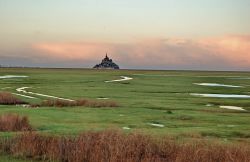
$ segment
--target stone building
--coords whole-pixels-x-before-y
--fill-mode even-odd
[[[101,63],[94,66],[93,68],[96,69],[119,69],[119,66],[113,62],[113,60],[109,58],[107,54],[106,55],[106,56],[102,61]]]

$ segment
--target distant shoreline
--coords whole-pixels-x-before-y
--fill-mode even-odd
[[[249,73],[250,71],[250,70],[209,70],[201,69],[203,70],[191,69],[138,69],[140,68],[136,69],[131,68],[131,69],[126,68],[120,69],[96,69],[84,67],[80,68],[82,67],[32,67],[12,66],[9,67],[5,66],[0,66],[0,69],[74,69],[85,70],[102,71],[135,71],[174,71],[172,72],[176,71],[180,72],[184,71],[189,72],[187,71],[192,72],[192,71],[195,72],[238,72]]]

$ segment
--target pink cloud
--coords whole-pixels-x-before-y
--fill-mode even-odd
[[[81,43],[41,43],[35,44],[31,47],[34,47],[32,48],[39,51],[46,55],[46,54],[51,57],[54,58],[64,60],[86,60],[93,59],[91,60],[98,58],[103,57],[105,51],[110,50],[112,51],[113,50],[113,46],[111,44],[101,43],[97,43],[83,42]]]
[[[227,36],[223,37],[218,37],[206,39],[196,40],[173,38],[175,39],[153,39],[143,40],[131,43],[124,44],[108,43],[99,42],[95,43],[88,42],[70,43],[47,42],[35,44],[31,47],[39,53],[55,59],[66,60],[82,60],[83,62],[89,60],[97,60],[97,62],[103,57],[106,52],[110,53],[116,61],[126,66],[137,66],[148,67],[146,66],[155,67],[159,66],[188,67],[208,68],[211,67],[223,67],[250,68],[250,36]]]
[[[250,66],[250,36],[225,36],[227,37],[212,38],[201,41],[201,44],[205,46],[206,48],[211,50],[211,53],[217,53],[217,55],[222,56],[230,62],[230,63],[235,64],[239,66]]]

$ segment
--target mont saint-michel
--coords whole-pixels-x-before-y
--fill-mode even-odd
[[[109,58],[107,54],[106,55],[104,59],[103,59],[101,63],[94,66],[93,68],[96,69],[119,69],[119,66],[115,63],[114,63],[112,59]]]

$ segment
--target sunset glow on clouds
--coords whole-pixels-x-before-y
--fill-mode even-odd
[[[213,39],[208,39],[204,41],[202,41],[202,44],[206,46],[208,48],[213,52],[218,54],[219,55],[224,56],[222,57],[230,61],[230,63],[234,64],[237,66],[242,66],[249,67],[250,65],[250,36],[227,36],[225,37],[221,37]]]
[[[120,64],[145,67],[145,65],[152,66],[162,65],[162,67],[166,66],[185,66],[190,67],[194,65],[201,68],[211,66],[219,67],[223,64],[229,67],[250,68],[250,36],[226,36],[224,37],[212,38],[199,40],[179,39],[153,39],[143,40],[131,43],[124,44],[106,43],[99,42],[97,43],[84,42],[72,43],[59,43],[51,42],[34,44],[32,47],[38,53],[46,54],[52,58],[62,60],[81,60],[82,62],[87,61],[94,60],[98,61],[105,56],[106,51]]]

